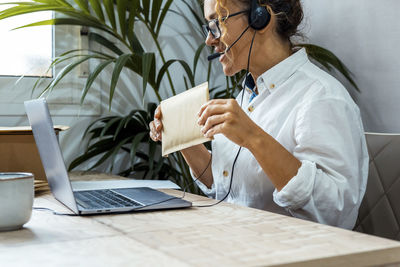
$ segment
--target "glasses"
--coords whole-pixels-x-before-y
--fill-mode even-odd
[[[209,21],[208,22],[208,23],[204,25],[202,25],[203,32],[206,38],[207,38],[210,32],[214,39],[217,39],[221,37],[221,31],[219,25],[219,20],[217,19],[213,19]],[[245,11],[240,11],[221,18],[221,21],[225,21],[229,18],[245,13],[246,13],[250,10],[243,10]]]

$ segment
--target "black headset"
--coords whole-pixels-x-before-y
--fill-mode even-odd
[[[271,14],[270,14],[265,6],[261,6],[258,2],[258,0],[251,0],[250,10],[248,19],[250,27],[254,29],[255,30],[260,30],[265,28],[269,23],[271,19]]]
[[[251,0],[251,3],[249,11],[248,19],[249,25],[240,35],[225,51],[221,52],[214,53],[210,55],[207,57],[208,61],[214,60],[224,54],[234,46],[242,37],[245,32],[250,28],[251,28],[257,31],[258,30],[264,29],[269,23],[271,19],[271,15],[268,11],[266,7],[264,6],[259,5],[258,0]]]

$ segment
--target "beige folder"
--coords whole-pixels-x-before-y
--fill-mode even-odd
[[[161,108],[163,129],[162,134],[162,155],[165,156],[171,153],[196,145],[212,140],[203,136],[201,130],[201,126],[197,124],[199,110],[201,106],[209,100],[209,96],[208,83],[206,82],[198,86],[165,100],[161,102]]]

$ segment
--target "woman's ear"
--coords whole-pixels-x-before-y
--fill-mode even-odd
[[[276,22],[276,18],[270,7],[270,6],[267,5],[265,8],[266,8],[269,15],[270,15],[270,19],[268,25],[263,28],[257,31],[261,34],[265,33],[266,31],[270,31],[274,26]]]

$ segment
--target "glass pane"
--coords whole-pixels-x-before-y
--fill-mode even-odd
[[[0,75],[7,76],[52,76],[52,70],[47,71],[52,59],[53,52],[52,37],[52,26],[42,26],[13,30],[14,28],[38,21],[52,19],[52,12],[46,11],[23,15],[10,18],[4,20],[0,20],[0,34],[1,38],[0,45]],[[0,5],[0,11],[10,7],[9,5]],[[0,3],[5,3],[13,0],[0,0]],[[21,2],[21,0],[16,1]]]

